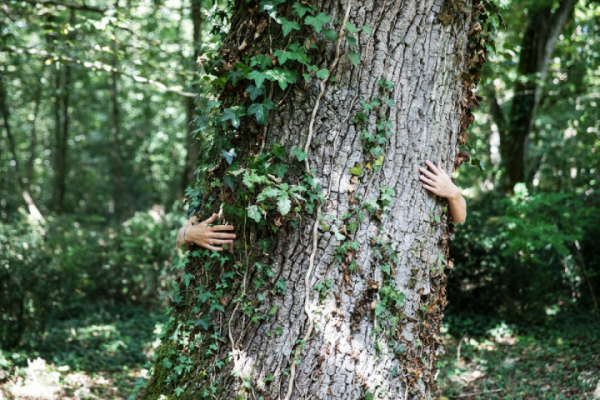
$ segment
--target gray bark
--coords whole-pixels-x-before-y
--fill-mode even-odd
[[[226,372],[212,374],[211,379],[222,379],[222,390],[214,397],[224,399],[245,398],[284,399],[288,390],[290,369],[299,340],[303,339],[308,325],[305,302],[314,316],[315,330],[303,349],[297,369],[291,399],[365,399],[366,389],[378,399],[435,398],[436,358],[442,347],[438,336],[445,299],[445,276],[437,270],[441,255],[447,256],[447,226],[440,199],[426,193],[419,181],[419,169],[427,160],[440,161],[447,172],[452,171],[461,131],[462,99],[466,96],[460,73],[466,70],[469,19],[456,18],[452,24],[444,25],[437,20],[444,5],[444,0],[353,1],[349,20],[356,26],[370,25],[372,34],[357,33],[362,65],[353,66],[346,55],[347,46],[344,40],[334,82],[327,84],[316,115],[309,163],[321,183],[325,200],[321,212],[327,225],[330,218],[340,219],[360,195],[364,199],[379,197],[381,186],[392,187],[396,193],[387,217],[381,221],[376,217],[366,218],[350,238],[361,243],[360,251],[346,257],[341,265],[335,258],[335,249],[340,243],[331,230],[318,229],[315,265],[308,279],[310,296],[306,298],[305,281],[312,251],[314,215],[302,218],[296,230],[285,226],[271,236],[277,244],[269,259],[269,267],[277,274],[272,280],[286,279],[285,295],[270,296],[260,307],[264,314],[274,305],[279,307],[273,319],[254,324],[238,309],[230,325],[234,344],[224,343],[219,351],[222,359],[229,355],[232,361]],[[381,263],[375,261],[373,240],[376,235],[390,242],[400,260],[394,264],[394,286],[406,296],[397,329],[389,340],[407,350],[392,354],[386,344],[378,351],[374,328],[386,321],[377,321],[370,306],[380,295],[368,285],[383,282]],[[266,136],[267,149],[277,142],[287,149],[305,147],[309,123],[319,91],[318,81],[313,78],[307,85],[299,84],[276,100],[286,99],[271,115]],[[358,101],[381,97],[378,80],[386,77],[395,84],[391,92],[396,105],[382,109],[391,122],[393,134],[386,145],[385,161],[378,175],[364,167],[369,161],[352,117],[363,109]],[[176,384],[191,398],[202,398],[195,391],[205,378],[198,378],[211,361],[200,361],[192,374]],[[164,344],[145,398],[158,398],[161,392],[161,357],[171,345]],[[343,20],[348,1],[326,2],[319,8],[334,20]],[[318,62],[319,68],[328,68],[334,57],[336,43],[329,43]],[[354,185],[348,170],[361,162],[366,178]],[[314,286],[327,280],[332,280],[332,290],[321,300]],[[221,320],[225,331],[235,306],[229,303]],[[349,257],[357,257],[359,267],[353,273],[348,270]],[[368,129],[375,131],[376,116],[371,112]],[[246,238],[238,232],[238,241],[252,243],[255,237]],[[250,292],[245,301],[253,301],[257,294]],[[244,377],[250,382],[251,389],[243,387]],[[435,223],[434,215],[441,215],[441,222]],[[281,327],[281,335],[272,334]]]

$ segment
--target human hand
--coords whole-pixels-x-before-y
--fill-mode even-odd
[[[197,217],[193,216],[187,221],[183,228],[183,239],[185,243],[194,243],[202,247],[210,250],[219,251],[223,250],[222,244],[231,244],[236,237],[236,235],[232,233],[226,233],[221,231],[233,231],[234,227],[230,225],[224,225],[208,226],[216,220],[218,216],[217,214],[213,214],[210,218],[197,224],[195,224]]]
[[[451,199],[455,199],[461,196],[459,189],[455,186],[450,177],[441,167],[441,166],[439,161],[437,167],[427,159],[426,164],[432,170],[430,171],[422,167],[418,170],[425,175],[420,175],[420,179],[423,183],[423,187],[430,192],[444,198]]]

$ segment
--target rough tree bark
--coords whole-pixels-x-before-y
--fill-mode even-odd
[[[550,58],[554,51],[559,37],[574,11],[576,0],[561,0],[557,9],[554,2],[547,2],[543,5],[533,9],[529,17],[529,23],[523,35],[517,71],[518,75],[514,88],[514,95],[508,116],[504,116],[495,96],[492,96],[491,111],[500,132],[500,149],[503,165],[507,175],[504,180],[507,191],[512,192],[515,184],[521,182],[525,182],[527,149],[529,137],[540,101],[550,62]]]
[[[481,26],[474,20],[483,7],[476,1],[412,0],[337,1],[318,2],[318,11],[329,15],[337,31],[345,18],[357,27],[368,25],[371,29],[356,34],[362,62],[354,67],[347,56],[349,49],[345,40],[327,43],[315,34],[316,43],[326,43],[314,57],[319,69],[335,66],[336,46],[341,43],[339,62],[330,72],[334,79],[326,83],[315,78],[271,93],[277,109],[271,112],[265,131],[246,116],[232,141],[241,165],[250,165],[256,157],[279,144],[285,149],[302,148],[308,153],[306,164],[319,181],[323,200],[315,213],[298,212],[292,217],[274,217],[276,229],[252,229],[253,222],[243,216],[225,215],[236,227],[236,260],[206,270],[210,258],[195,258],[193,250],[177,293],[172,315],[144,398],[274,399],[427,399],[436,397],[436,361],[443,344],[438,335],[445,302],[445,274],[449,228],[443,202],[423,190],[418,177],[425,160],[441,161],[444,170],[451,172],[456,165],[458,145],[466,140],[462,134],[473,118],[468,108],[475,99],[471,90],[484,53],[473,59]],[[259,30],[267,25],[255,2],[236,1],[229,38],[221,50],[231,61],[222,63],[225,70],[246,54],[272,53],[274,46],[286,41],[269,26],[259,39]],[[379,120],[390,121],[392,134],[388,139],[381,169],[375,174],[373,159],[366,153],[355,115],[363,109],[360,102],[382,97],[381,80],[394,82],[388,92],[393,101],[368,115],[367,130],[376,131]],[[223,160],[213,169],[206,186],[209,213],[222,202],[231,204],[243,190],[237,180],[232,191],[225,184],[215,189],[214,179],[221,178],[227,163]],[[368,216],[352,228],[344,224],[344,214],[354,212],[370,199],[381,199],[383,188],[391,195],[388,212],[365,212]],[[379,313],[385,280],[405,299]],[[220,295],[218,287],[209,287],[208,276],[220,277],[228,289]],[[302,174],[306,166],[289,156],[285,160],[290,170]],[[204,296],[209,290],[220,297],[209,309]],[[290,12],[293,0],[279,6],[278,13]],[[355,242],[355,248],[340,245]],[[266,278],[267,285],[256,284]]]

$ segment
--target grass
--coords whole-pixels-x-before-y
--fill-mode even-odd
[[[540,399],[567,400],[600,399],[600,325],[594,322],[581,323],[566,320],[548,327],[532,326],[514,327],[501,323],[490,329],[485,334],[473,335],[460,335],[445,326],[446,353],[439,361],[440,372],[439,381],[442,391],[442,399],[495,400]]]
[[[157,337],[165,317],[143,309],[130,307],[113,310],[91,310],[85,317],[53,322],[41,338],[30,338],[19,350],[11,352],[0,351],[0,398],[13,399],[104,399],[124,400],[134,394],[137,380],[145,376],[158,344]]]
[[[449,317],[442,330],[446,341],[446,353],[439,358],[440,375],[438,379],[442,395],[441,399],[495,400],[538,399],[567,400],[600,399],[600,325],[594,322],[558,321],[548,326],[515,327],[500,323],[490,325],[482,319],[460,320]],[[112,311],[100,310],[90,311],[86,317],[54,322],[41,338],[31,338],[16,352],[0,352],[0,399],[86,399],[123,400],[136,397],[136,381],[146,375],[158,344],[157,337],[165,317],[159,314],[136,308],[126,308]]]

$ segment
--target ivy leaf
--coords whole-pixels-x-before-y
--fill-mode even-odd
[[[272,167],[272,171],[276,176],[283,179],[287,171],[287,166],[283,164],[279,164]]]
[[[256,85],[250,85],[246,90],[245,92],[249,94],[251,101],[257,100],[255,99],[259,97],[259,96],[264,94],[264,86],[259,87],[261,88],[254,86]]]
[[[356,39],[352,37],[346,37],[346,41],[347,40],[350,47],[355,47],[357,43]]]
[[[346,20],[345,26],[346,30],[350,31],[349,32],[354,34],[359,32],[359,29],[354,25],[351,22],[347,21]]]
[[[483,163],[480,159],[476,158],[472,158],[471,160],[471,164],[477,166],[481,171],[485,171],[485,167]]]
[[[228,108],[224,110],[221,116],[220,121],[225,122],[230,121],[234,128],[238,128],[240,125],[240,117],[245,115],[245,110],[241,107],[231,107],[233,108]]]
[[[284,90],[287,88],[288,84],[292,84],[296,82],[297,78],[297,71],[291,71],[286,69],[280,68],[274,68],[273,70],[269,70],[264,73],[267,79],[278,82],[281,89]]]
[[[372,34],[371,33],[371,29],[369,25],[364,25],[362,28],[363,32],[368,35]]]
[[[262,87],[263,81],[267,78],[266,74],[262,72],[257,70],[254,70],[247,75],[247,79],[253,79],[255,82],[256,87],[258,88]]]
[[[360,163],[356,163],[354,167],[350,168],[349,173],[355,176],[361,176],[362,174],[362,166]]]
[[[189,288],[190,281],[194,278],[195,278],[193,274],[187,273],[186,273],[182,275],[181,278],[183,281],[187,290],[188,286]]]
[[[291,208],[291,202],[289,197],[287,193],[284,193],[280,198],[279,196],[277,203],[278,211],[284,216],[290,212]]]
[[[325,29],[324,31],[323,29],[323,34],[326,39],[330,41],[335,41],[338,37],[338,35],[336,31],[332,29]]]
[[[279,144],[277,143],[276,142],[273,146],[272,150],[271,148],[271,153],[276,156],[276,157],[282,161],[285,159],[286,153],[285,149]]]
[[[327,79],[329,75],[329,71],[326,69],[322,69],[318,71],[317,72],[316,74],[319,79]]]
[[[382,314],[385,310],[385,304],[384,306],[383,302],[380,301],[376,303],[375,311],[376,315],[378,315]]]
[[[264,70],[268,67],[272,65],[272,58],[264,54],[260,54],[251,57],[250,66],[254,67],[258,66],[260,70]]]
[[[275,18],[276,14],[276,10],[277,6],[285,2],[285,0],[262,0],[260,3],[259,10],[262,12],[267,12],[270,17]]]
[[[298,2],[296,2],[293,6],[293,11],[291,12],[301,18],[304,17],[304,16],[307,12],[312,14],[315,10],[311,7]]]
[[[248,115],[255,115],[257,122],[262,125],[266,125],[268,115],[270,110],[275,109],[275,104],[271,100],[267,98],[263,103],[253,103],[248,109]]]
[[[268,198],[276,197],[280,195],[280,191],[270,186],[267,186],[257,197],[257,202],[261,202],[267,199]]]
[[[306,159],[308,156],[309,155],[298,148],[293,148],[290,153],[294,155],[298,158],[298,161],[302,161]]]
[[[288,35],[291,31],[292,29],[295,30],[300,30],[300,25],[295,21],[290,21],[283,17],[277,19],[277,22],[281,24],[284,33],[284,37]]]
[[[358,65],[360,62],[360,57],[358,53],[354,51],[349,51],[348,53],[348,57],[352,63],[354,65]]]
[[[297,58],[297,54],[291,51],[285,51],[278,49],[273,54],[277,59],[278,63],[283,66],[288,60],[296,60]]]
[[[237,155],[234,148],[233,148],[228,151],[222,150],[221,155],[221,157],[225,159],[229,165],[231,165],[233,161],[233,160]]]
[[[316,32],[319,33],[321,32],[323,27],[322,24],[330,22],[330,20],[329,16],[324,13],[321,12],[315,16],[307,16],[304,22],[308,25],[312,25]]]
[[[257,205],[253,205],[246,208],[248,217],[252,219],[256,222],[258,223],[262,219],[262,215]]]

